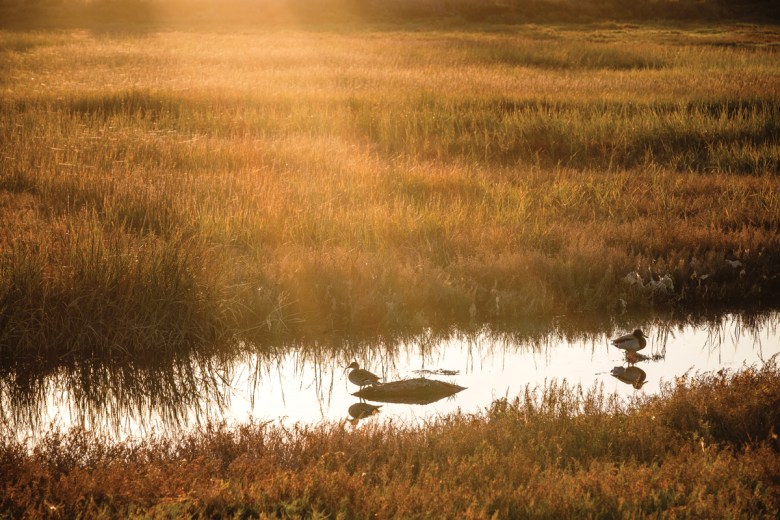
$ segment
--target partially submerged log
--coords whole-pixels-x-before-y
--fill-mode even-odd
[[[361,398],[377,402],[414,404],[429,404],[462,391],[465,387],[441,381],[422,378],[417,378],[397,381],[365,387],[352,395]]]

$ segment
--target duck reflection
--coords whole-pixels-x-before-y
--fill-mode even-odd
[[[355,420],[358,420],[378,414],[382,405],[373,405],[368,403],[362,402],[358,402],[351,405],[348,410],[349,415]]]
[[[641,361],[645,361],[652,360],[656,361],[663,358],[663,356],[647,356],[640,353],[632,352],[626,352],[625,355],[626,362],[630,365],[633,365]]]
[[[619,366],[614,367],[611,372],[611,375],[622,382],[630,385],[637,389],[641,389],[643,385],[647,382],[647,376],[645,371],[638,367],[631,365],[627,367]]]

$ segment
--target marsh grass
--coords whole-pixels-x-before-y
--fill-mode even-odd
[[[56,352],[59,358],[103,358],[132,356],[147,358],[164,357],[194,343],[207,345],[217,340],[220,309],[208,307],[219,303],[219,299],[205,293],[209,288],[203,277],[197,283],[194,272],[204,269],[203,262],[187,256],[192,250],[186,243],[172,246],[150,238],[141,239],[122,233],[105,233],[100,224],[87,214],[77,220],[55,221],[44,232],[39,229],[13,239],[0,263],[2,303],[2,357],[46,364]]]
[[[241,33],[151,32],[121,35],[90,32],[0,33],[4,91],[0,100],[0,346],[4,359],[146,356],[215,344],[225,339],[356,331],[410,330],[455,322],[503,320],[587,310],[713,305],[773,305],[779,296],[778,75],[775,30],[723,26],[685,30],[616,25],[599,27],[518,26],[516,31],[427,30],[258,30]],[[648,282],[669,273],[675,290],[665,295],[625,285],[623,277],[635,270]]]
[[[31,451],[9,436],[0,437],[1,513],[13,516],[154,516],[407,517],[488,518],[586,516],[615,516],[776,517],[780,506],[777,426],[780,400],[780,375],[773,360],[763,367],[687,377],[666,385],[659,395],[639,397],[624,402],[598,388],[584,389],[561,384],[529,389],[517,398],[497,401],[480,415],[451,414],[420,429],[366,421],[357,429],[345,424],[286,427],[255,423],[231,429],[211,424],[181,439],[162,438],[107,444],[84,430],[51,433]]]

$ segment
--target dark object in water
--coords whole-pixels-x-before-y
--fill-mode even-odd
[[[416,378],[391,382],[365,388],[351,395],[377,402],[413,404],[429,404],[462,391],[465,387],[441,381],[422,378]]]
[[[624,367],[620,366],[616,366],[611,370],[611,375],[621,381],[632,386],[636,389],[640,389],[647,381],[647,376],[645,371],[635,366]]]
[[[349,415],[355,419],[362,419],[378,413],[381,405],[373,405],[366,403],[359,402],[354,404],[349,407],[348,411]]]

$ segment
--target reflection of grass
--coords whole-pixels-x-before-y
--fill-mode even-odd
[[[84,363],[60,367],[44,377],[37,369],[3,372],[0,381],[0,423],[4,429],[34,436],[58,427],[59,421],[81,426],[97,434],[116,438],[132,426],[133,434],[147,433],[159,425],[165,428],[183,428],[223,409],[229,398],[220,377],[221,371],[215,359],[202,360],[193,358],[153,365]],[[58,415],[52,415],[50,407],[57,407]]]
[[[655,362],[665,359],[671,340],[684,329],[707,331],[706,356],[727,354],[732,338],[750,338],[756,343],[768,331],[775,330],[780,322],[780,314],[686,316],[682,321],[655,313],[652,321],[646,322],[647,317],[624,315],[616,319],[600,314],[580,314],[543,321],[537,320],[480,326],[428,328],[420,335],[394,334],[355,336],[326,335],[297,341],[281,334],[259,347],[244,344],[241,351],[174,356],[165,359],[149,356],[136,362],[94,360],[73,363],[40,359],[28,364],[15,363],[13,369],[0,371],[0,424],[21,437],[27,434],[42,435],[53,416],[52,402],[60,410],[67,409],[66,424],[86,425],[91,430],[119,436],[158,427],[178,431],[220,415],[223,405],[229,402],[232,390],[243,387],[243,376],[251,389],[277,379],[298,380],[313,385],[322,405],[330,403],[335,381],[344,377],[347,365],[354,360],[374,371],[387,381],[387,374],[401,369],[402,359],[422,355],[426,366],[435,367],[443,354],[452,344],[467,347],[471,359],[501,358],[511,352],[536,352],[545,358],[569,355],[561,343],[600,345],[619,355],[618,350],[608,346],[608,340],[640,322],[650,332],[650,346],[632,362]],[[414,371],[421,375],[455,376],[458,372],[441,367],[436,370]],[[459,381],[448,377],[443,380],[454,384]],[[305,372],[313,374],[312,380],[302,376]],[[759,358],[765,358],[758,346]]]
[[[640,398],[624,405],[596,389],[585,391],[560,385],[529,392],[514,401],[499,401],[480,416],[453,415],[418,430],[371,424],[371,418],[355,431],[347,425],[286,428],[254,424],[231,430],[215,425],[178,441],[152,440],[109,446],[82,431],[49,435],[31,454],[8,436],[0,438],[0,515],[116,516],[206,516],[407,517],[639,517],[661,515],[708,517],[775,517],[780,506],[777,424],[780,419],[780,373],[773,362],[761,369],[683,379],[664,388],[660,396]]]
[[[155,351],[211,343],[239,331],[248,335],[418,328],[472,318],[480,321],[595,309],[608,312],[626,306],[776,303],[780,294],[778,224],[780,217],[778,63],[770,46],[777,34],[716,27],[709,39],[743,41],[744,47],[711,46],[695,32],[605,26],[594,32],[575,28],[523,27],[513,32],[438,31],[349,33],[289,31],[238,34],[148,33],[127,35],[0,33],[3,95],[0,110],[0,352],[8,357],[147,355]],[[623,284],[623,276],[636,269],[644,278],[670,273],[675,293],[661,297]],[[737,256],[745,269],[730,267],[726,255]]]

